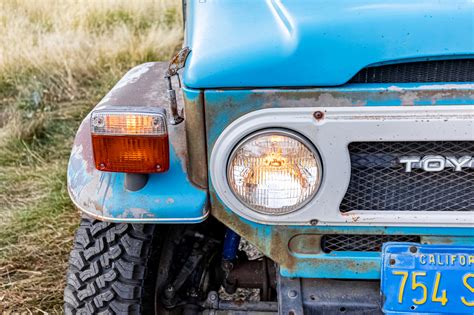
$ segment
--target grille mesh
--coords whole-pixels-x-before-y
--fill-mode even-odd
[[[328,253],[335,251],[353,251],[376,252],[381,250],[383,243],[390,242],[411,242],[420,243],[420,236],[402,235],[359,235],[341,234],[339,235],[324,235],[321,240],[321,247],[324,253]]]
[[[419,82],[470,82],[474,81],[474,59],[458,59],[454,60],[448,60],[426,61],[405,63],[395,64],[364,68],[355,75],[349,82],[352,83],[396,83]]]
[[[436,155],[460,157],[466,155],[474,155],[474,141],[458,141],[448,142],[438,141],[436,142],[364,142],[350,143],[349,148],[351,163],[351,177],[349,186],[345,196],[339,208],[343,212],[358,210],[428,211],[472,211],[474,207],[474,169],[467,169],[457,172],[450,168],[437,172],[427,172],[416,168],[411,172],[404,172],[404,166],[397,161],[402,156],[417,156]]]

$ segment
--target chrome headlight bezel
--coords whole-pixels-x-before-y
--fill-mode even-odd
[[[291,130],[280,128],[267,128],[253,132],[242,138],[232,149],[226,164],[226,176],[227,184],[235,198],[243,205],[249,209],[263,215],[275,216],[281,216],[290,214],[298,211],[308,204],[317,194],[321,185],[323,176],[323,167],[321,157],[318,151],[312,143],[307,138],[296,132]],[[231,166],[232,162],[235,158],[240,148],[241,148],[250,141],[260,137],[266,136],[268,135],[277,135],[290,138],[300,143],[313,155],[317,170],[317,176],[314,190],[302,201],[296,204],[290,209],[276,213],[271,213],[268,207],[269,211],[265,211],[256,207],[249,203],[233,189],[233,185],[231,182],[232,171]]]

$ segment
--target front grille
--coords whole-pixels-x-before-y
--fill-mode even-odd
[[[341,234],[339,235],[324,235],[321,240],[321,248],[326,254],[335,251],[346,251],[369,252],[376,252],[381,250],[383,243],[390,242],[411,242],[420,243],[420,236],[402,235],[363,235]]]
[[[350,144],[349,148],[351,163],[351,177],[348,189],[340,206],[341,213],[354,210],[405,211],[472,211],[474,207],[474,169],[465,168],[461,171],[455,172],[451,167],[438,172],[431,172],[415,169],[411,172],[405,172],[404,167],[399,161],[400,156],[417,156],[436,155],[461,157],[467,155],[473,156],[474,150],[474,141],[429,141],[427,142],[359,142]]]
[[[452,60],[440,60],[413,62],[377,66],[373,67],[367,67],[358,72],[349,82],[352,83],[398,83],[421,82],[470,82],[474,81],[474,59],[456,59]]]

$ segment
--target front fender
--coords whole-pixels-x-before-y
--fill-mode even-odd
[[[101,220],[115,222],[168,223],[197,223],[202,221],[209,215],[207,203],[208,195],[207,188],[199,188],[191,182],[187,169],[187,150],[185,124],[173,125],[168,126],[170,145],[170,170],[164,173],[149,174],[147,183],[140,190],[132,191],[127,189],[125,183],[126,174],[99,171],[94,166],[90,128],[90,113],[82,122],[76,135],[67,171],[67,184],[70,197],[77,208],[88,215]],[[94,109],[110,109],[115,106],[140,107],[166,107],[168,103],[165,95],[166,89],[164,77],[166,70],[166,64],[153,62],[140,65],[129,71],[114,87]]]

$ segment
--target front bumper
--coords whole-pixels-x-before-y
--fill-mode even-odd
[[[350,281],[319,279],[312,279],[290,278],[280,277],[278,280],[278,294],[279,314],[312,314],[382,314],[382,299],[380,294],[378,281]]]

